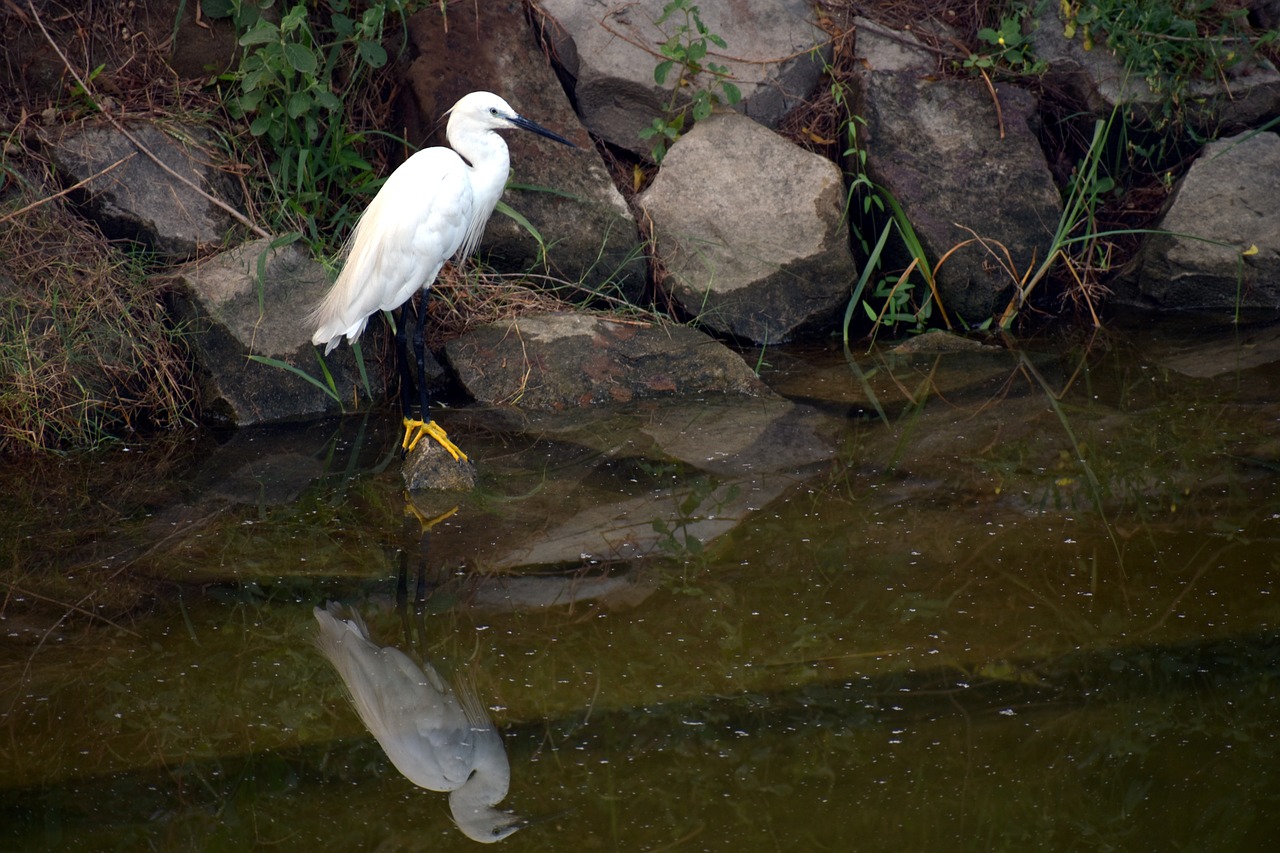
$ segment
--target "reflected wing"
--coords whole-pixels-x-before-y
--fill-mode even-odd
[[[337,617],[338,607],[332,602],[327,609],[315,608],[314,613],[320,628],[315,644],[332,664],[346,686],[356,712],[398,770],[416,785],[436,791],[451,791],[465,782],[472,769],[474,748],[467,719],[451,690],[428,663],[426,672],[395,647],[379,647],[369,639],[362,623]]]

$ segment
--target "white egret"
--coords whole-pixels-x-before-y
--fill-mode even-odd
[[[324,344],[326,356],[345,335],[350,342],[358,338],[372,314],[404,306],[396,327],[405,433],[402,448],[410,451],[425,434],[431,436],[457,459],[467,458],[430,417],[425,374],[423,328],[425,304],[418,311],[413,341],[417,366],[419,418],[413,418],[405,337],[413,295],[430,287],[446,261],[455,256],[466,257],[474,250],[509,176],[509,151],[498,130],[521,128],[575,148],[572,142],[517,114],[503,99],[489,92],[473,92],[460,99],[449,111],[446,136],[451,148],[433,147],[416,152],[390,175],[358,222],[344,250],[345,264],[335,283],[311,317],[316,326],[312,344]]]
[[[508,794],[510,768],[502,741],[470,681],[460,679],[456,692],[426,660],[421,668],[396,647],[379,647],[369,639],[367,627],[359,615],[352,610],[349,619],[342,619],[339,604],[330,601],[325,609],[313,609],[320,628],[315,645],[334,666],[346,686],[359,717],[400,772],[414,784],[433,791],[448,792],[451,815],[461,831],[471,839],[486,843],[499,841],[526,825],[525,819],[494,807]]]

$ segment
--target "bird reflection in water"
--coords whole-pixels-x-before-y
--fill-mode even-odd
[[[502,839],[526,825],[526,820],[496,807],[508,793],[510,769],[503,743],[471,681],[464,676],[452,687],[425,658],[420,666],[398,648],[374,644],[361,616],[349,608],[344,619],[342,606],[330,601],[326,607],[313,610],[320,628],[315,643],[341,676],[357,713],[397,769],[414,784],[433,791],[450,792],[449,803],[454,823],[471,839],[488,844]]]

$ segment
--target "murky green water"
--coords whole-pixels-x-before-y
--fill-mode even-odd
[[[464,499],[406,498],[399,485],[395,422],[379,416],[122,448],[95,457],[4,468],[0,704],[0,849],[456,850],[476,846],[452,822],[448,794],[417,788],[399,773],[352,708],[337,672],[314,647],[314,607],[333,599],[359,610],[377,646],[395,646],[477,692],[503,739],[511,778],[502,805],[531,822],[498,844],[509,850],[1266,850],[1280,824],[1280,565],[1280,333],[1198,330],[1044,342],[1021,354],[1005,350],[912,356],[770,351],[766,378],[786,399],[703,401],[535,418],[509,412],[446,412],[448,430],[480,463],[482,488]]]

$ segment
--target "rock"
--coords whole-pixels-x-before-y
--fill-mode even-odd
[[[372,322],[362,338],[369,380],[375,386],[365,390],[351,347],[342,345],[326,359],[338,399],[289,370],[252,360],[253,355],[276,359],[325,382],[318,360],[320,351],[309,343],[312,330],[306,318],[329,284],[328,273],[297,244],[273,250],[267,238],[245,244],[207,260],[182,266],[174,273],[171,312],[193,351],[206,419],[240,426],[335,411],[358,396],[381,396],[385,390],[368,354],[376,352],[376,337],[382,324]]]
[[[504,134],[511,151],[511,180],[502,200],[526,219],[542,237],[541,245],[525,226],[499,211],[489,221],[480,251],[498,270],[514,272],[535,271],[638,303],[646,284],[647,272],[642,243],[635,220],[578,120],[530,28],[520,0],[494,0],[474,7],[469,4],[449,7],[447,30],[435,6],[420,11],[409,20],[410,55],[401,103],[406,137],[415,144],[444,146],[445,112],[462,96],[474,90],[494,91],[508,101],[517,111],[581,145],[579,152],[517,130]]]
[[[574,100],[586,127],[609,143],[647,156],[653,145],[638,134],[664,113],[679,76],[675,68],[660,87],[655,81],[655,68],[663,59],[658,49],[686,23],[679,13],[660,26],[656,24],[668,0],[582,3],[578,0],[541,0],[536,7],[546,17],[541,23],[557,59],[571,77]],[[743,96],[738,109],[761,124],[776,128],[782,117],[812,92],[830,55],[829,37],[813,23],[813,6],[805,0],[737,0],[731,3],[700,3],[702,19],[709,31],[725,39],[727,48],[710,47],[708,60],[726,66]],[[707,83],[695,78],[691,89],[706,87]]]
[[[72,195],[108,237],[137,240],[166,260],[186,261],[202,250],[223,244],[235,223],[232,217],[196,190],[167,173],[113,126],[76,126],[64,132],[51,148],[51,158],[64,177],[65,183],[70,186],[109,168]],[[137,141],[172,169],[208,194],[235,206],[241,202],[234,185],[210,163],[210,151],[215,149],[211,133],[200,127],[178,125],[172,137],[155,125],[139,123],[128,129]]]
[[[1132,272],[1117,289],[1117,299],[1149,307],[1180,310],[1262,310],[1268,312],[1280,311],[1280,206],[1280,137],[1270,132],[1244,133],[1208,144],[1178,185],[1156,227],[1171,233],[1147,236]],[[1257,253],[1241,254],[1254,245]]]
[[[1023,89],[1002,85],[996,87],[999,112],[987,87],[979,80],[934,79],[895,58],[883,70],[868,64],[879,53],[864,50],[863,43],[873,28],[860,24],[858,54],[865,66],[857,81],[856,111],[867,121],[859,136],[867,155],[865,172],[899,202],[933,264],[961,243],[969,242],[935,269],[943,309],[970,324],[979,324],[1005,307],[1013,292],[1016,278],[1048,254],[1054,230],[1062,214],[1061,201],[1031,123],[1036,120],[1036,99]],[[1002,246],[1011,254],[1014,271],[1004,269]],[[910,34],[895,34],[897,42],[910,43]],[[990,244],[991,251],[974,241],[975,235]],[[856,172],[861,166],[852,160],[845,167]],[[872,243],[879,235],[865,235]]]
[[[1030,32],[1035,54],[1048,63],[1047,84],[1064,89],[1076,101],[1085,105],[1101,118],[1108,119],[1118,106],[1139,123],[1158,124],[1167,95],[1156,93],[1141,74],[1132,73],[1115,54],[1102,43],[1086,51],[1081,38],[1066,39],[1063,22],[1055,7],[1030,16]],[[1259,125],[1280,113],[1280,73],[1259,51],[1236,66],[1222,70],[1223,78],[1190,81],[1180,100],[1188,118],[1201,133],[1216,134],[1223,130],[1233,131]]]
[[[932,329],[920,335],[908,338],[890,347],[890,351],[902,355],[937,355],[953,353],[1006,353],[1004,349],[940,329]]]
[[[784,342],[800,331],[831,326],[858,276],[843,215],[845,188],[842,173],[833,163],[796,146],[745,116],[728,113],[707,118],[674,144],[654,182],[636,201],[653,223],[655,253],[667,271],[669,292],[684,310],[713,332],[765,344]]]
[[[485,565],[497,569],[621,561],[657,556],[684,558],[748,521],[759,511],[828,464],[835,453],[831,438],[833,422],[810,409],[772,395],[760,397],[722,395],[702,400],[677,399],[646,400],[631,406],[531,414],[524,431],[544,438],[542,445],[530,450],[544,467],[554,453],[547,444],[596,450],[576,464],[556,464],[558,476],[528,496],[496,523],[513,525],[504,536],[486,535],[475,547]],[[566,479],[566,471],[589,466],[577,480]],[[634,482],[632,490],[618,488],[619,479]],[[619,469],[634,472],[634,476],[619,478]],[[538,468],[532,460],[523,467]]]
[[[1250,16],[1257,28],[1263,30],[1273,30],[1280,26],[1280,0],[1245,0],[1244,4],[1250,11]]]
[[[662,326],[616,321],[590,315],[558,313],[523,317],[474,330],[446,345],[446,357],[468,393],[479,402],[517,405],[525,409],[551,411],[603,403],[624,403],[643,398],[714,393],[767,394],[764,386],[736,353],[700,332],[681,326]]]
[[[456,460],[439,443],[424,437],[413,450],[407,454],[402,467],[402,475],[407,489],[411,491],[429,490],[447,492],[462,492],[474,489],[477,481],[477,470],[475,464],[469,460]]]
[[[1143,350],[1144,361],[1156,367],[1198,379],[1220,379],[1234,382],[1244,372],[1280,364],[1280,328],[1273,324],[1237,327],[1219,335],[1203,335],[1204,326],[1196,321],[1194,330],[1188,328],[1180,334],[1158,337]],[[1270,400],[1265,381],[1257,384],[1255,393]],[[1161,323],[1161,331],[1179,326],[1175,323]]]

